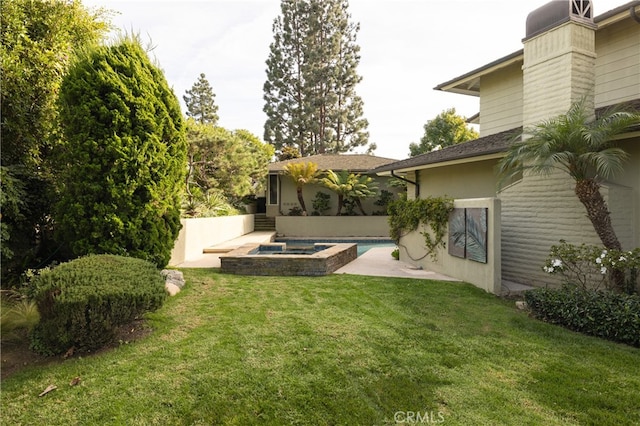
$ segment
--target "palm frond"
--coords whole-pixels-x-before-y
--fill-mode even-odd
[[[514,138],[508,151],[498,165],[499,186],[526,170],[532,173],[544,175],[558,169],[565,171],[575,180],[589,179],[597,176],[608,178],[623,170],[623,163],[629,156],[624,150],[612,147],[612,140],[618,135],[628,131],[631,127],[640,125],[640,116],[637,112],[621,110],[609,110],[596,119],[589,114],[585,97],[572,104],[566,114],[551,118],[526,128]]]

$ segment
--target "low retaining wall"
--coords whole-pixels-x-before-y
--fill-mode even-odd
[[[324,250],[311,254],[301,255],[289,254],[250,254],[261,244],[247,244],[220,257],[222,272],[241,275],[282,276],[319,276],[331,274],[341,267],[357,258],[357,244],[351,243],[337,243]]]
[[[354,237],[374,237],[389,238],[388,216],[276,216],[276,232],[278,236],[289,237],[339,237],[343,238]]]
[[[462,209],[467,208],[488,208],[487,220],[486,263],[477,262],[466,258],[462,258],[450,255],[447,248],[438,248],[437,253],[437,260],[433,260],[427,253],[423,236],[419,232],[428,232],[427,228],[422,228],[417,231],[412,232],[401,238],[399,246],[400,250],[400,260],[413,265],[420,266],[424,269],[439,273],[468,282],[491,293],[499,295],[501,291],[501,215],[501,207],[500,200],[496,198],[484,198],[480,199],[463,199],[454,201],[454,208]],[[443,239],[448,242],[448,232]]]
[[[186,261],[198,259],[202,256],[204,248],[236,238],[254,231],[254,214],[242,215],[217,217],[181,219],[182,228],[177,239],[171,254],[169,265],[176,266]]]

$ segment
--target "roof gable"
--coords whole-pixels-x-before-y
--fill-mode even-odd
[[[324,171],[329,170],[347,170],[353,172],[367,172],[372,169],[386,165],[397,161],[398,160],[365,154],[319,154],[305,157],[270,163],[268,167],[269,172],[279,172],[284,171],[286,165],[292,163],[301,163],[312,162],[318,165],[319,169]]]
[[[518,127],[509,130],[493,134],[470,141],[449,146],[437,151],[433,151],[403,160],[381,166],[371,171],[371,173],[380,173],[395,170],[393,171],[409,170],[416,169],[426,165],[458,160],[478,158],[483,156],[505,152],[515,137],[522,134],[523,128]],[[617,105],[613,105],[597,108],[595,111],[597,118],[611,108],[621,107],[627,110],[640,111],[640,98]],[[631,130],[635,131],[635,127]]]

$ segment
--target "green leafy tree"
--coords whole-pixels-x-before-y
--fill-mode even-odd
[[[77,256],[93,253],[121,254],[146,259],[160,266],[166,265],[180,228],[180,201],[187,161],[184,125],[178,101],[160,69],[152,63],[137,39],[129,37],[109,47],[102,46],[88,51],[76,61],[63,81],[60,94],[60,114],[66,141],[63,154],[66,161],[62,174],[61,197],[57,207],[56,225],[59,239],[69,244],[73,254]]]
[[[608,249],[621,250],[621,245],[612,225],[607,204],[600,191],[600,181],[611,177],[622,170],[624,162],[629,154],[612,142],[616,136],[629,131],[630,127],[640,125],[640,114],[636,111],[611,110],[594,119],[586,106],[586,100],[582,99],[571,106],[567,113],[541,122],[523,130],[499,164],[499,170],[503,180],[511,178],[525,171],[542,176],[558,169],[567,173],[575,182],[575,194],[586,209],[587,215],[604,246]]]
[[[297,196],[303,215],[307,215],[306,207],[303,195],[303,189],[305,185],[311,184],[317,182],[320,175],[317,164],[310,162],[299,162],[297,163],[290,163],[286,165],[284,169],[285,173],[296,185]]]
[[[2,146],[0,157],[3,170],[2,191],[11,194],[20,187],[20,202],[8,210],[3,202],[2,225],[3,232],[2,249],[2,285],[13,282],[27,268],[34,268],[43,262],[51,261],[57,249],[53,242],[51,221],[52,205],[56,197],[54,188],[55,178],[53,159],[60,136],[56,100],[62,79],[76,50],[100,41],[108,28],[108,14],[102,9],[90,11],[79,2],[32,0],[9,0],[0,2],[0,59],[1,63],[0,120]]]
[[[211,86],[204,73],[201,73],[197,81],[190,90],[186,90],[185,95],[183,96],[187,109],[187,116],[193,118],[201,124],[209,124],[216,125],[219,118],[217,114],[218,107],[215,103],[215,95]]]
[[[479,137],[478,133],[473,129],[468,127],[464,118],[456,114],[455,108],[451,108],[443,111],[432,120],[429,120],[424,126],[424,134],[419,144],[411,143],[409,147],[411,157],[463,142],[470,141]]]
[[[186,185],[187,205],[195,205],[199,202],[206,202],[221,195],[229,204],[238,206],[244,197],[254,195],[259,191],[266,180],[268,164],[273,156],[273,147],[260,141],[256,136],[245,130],[230,131],[223,128],[197,122],[190,118],[187,123],[188,157],[188,173],[186,179]]]
[[[273,22],[273,38],[267,63],[267,79],[263,87],[266,117],[264,140],[274,145],[279,156],[286,147],[294,147],[303,157],[323,153],[337,153],[350,151],[357,147],[366,145],[368,141],[367,120],[363,118],[363,103],[354,90],[362,78],[356,73],[360,58],[356,37],[360,25],[350,22],[347,0],[302,0],[281,2],[281,15]]]

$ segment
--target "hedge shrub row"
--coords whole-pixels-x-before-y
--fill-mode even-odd
[[[37,304],[42,319],[33,330],[31,342],[32,349],[43,354],[52,355],[63,353],[72,348],[77,352],[92,351],[100,348],[113,341],[118,327],[132,321],[145,312],[160,308],[167,296],[164,286],[164,280],[159,271],[152,263],[139,259],[110,255],[90,255],[58,266],[52,270],[44,272],[33,280],[30,289],[31,295]]]
[[[560,325],[575,331],[634,346],[640,347],[640,297],[636,295],[621,294],[608,291],[598,291],[569,286],[565,286],[559,289],[552,289],[540,288],[526,292],[524,296],[526,302],[535,317],[548,322]]]

